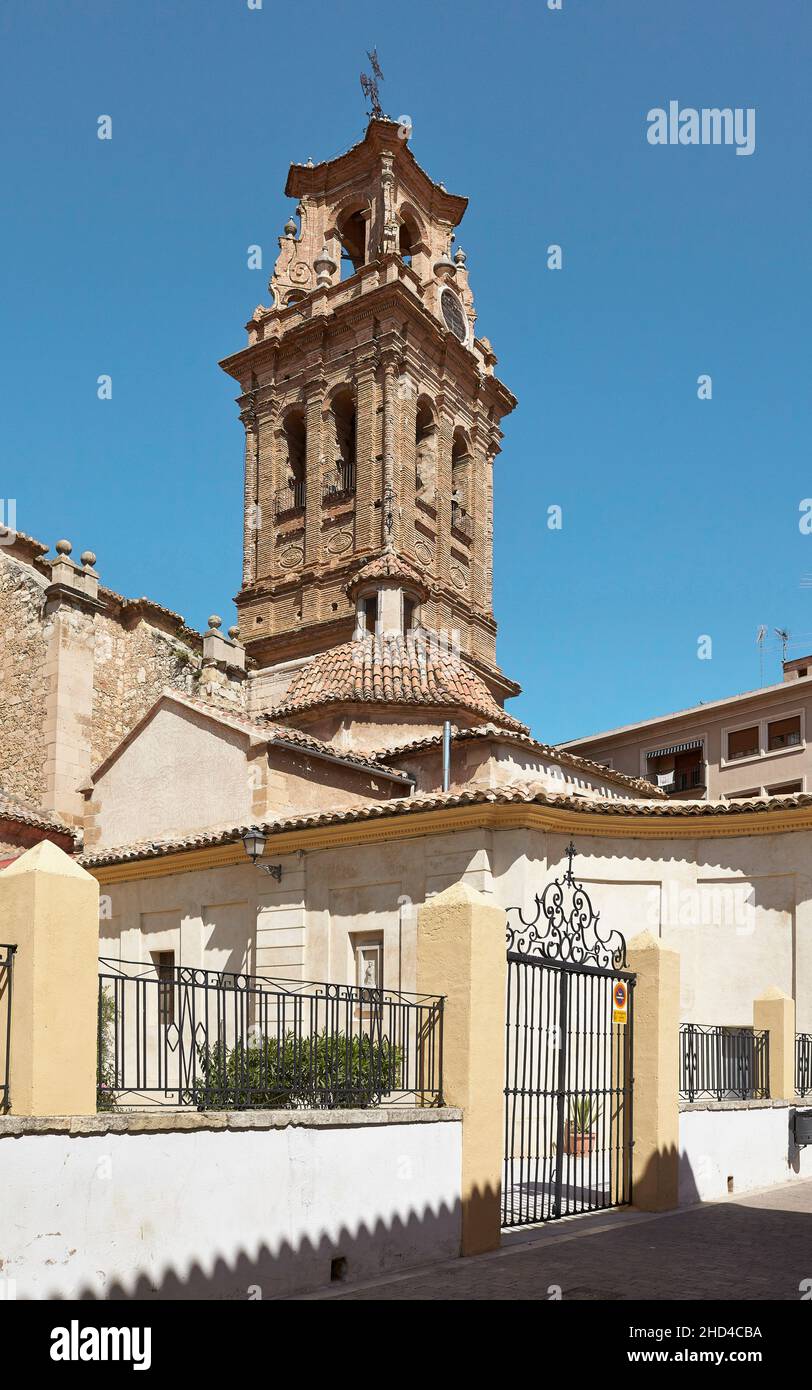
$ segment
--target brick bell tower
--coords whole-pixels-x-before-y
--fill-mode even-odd
[[[321,164],[292,165],[284,189],[297,205],[279,240],[279,253],[269,285],[272,303],[257,308],[247,326],[249,345],[220,364],[240,385],[239,405],[245,430],[244,554],[242,587],[237,597],[240,640],[268,677],[351,640],[361,627],[372,633],[381,618],[378,596],[353,580],[373,562],[396,560],[419,581],[400,598],[402,630],[414,623],[452,639],[462,661],[485,683],[499,705],[520,689],[496,665],[496,625],[492,609],[493,464],[502,436],[499,422],[516,406],[515,398],[493,373],[497,360],[487,339],[478,337],[465,253],[453,245],[468,202],[431,180],[412,155],[403,127],[386,119],[372,119],[362,140],[342,156]]]

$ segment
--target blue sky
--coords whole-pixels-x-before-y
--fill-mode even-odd
[[[60,535],[97,552],[103,582],[122,593],[155,597],[200,628],[213,610],[230,622],[240,574],[242,431],[220,358],[244,345],[243,322],[267,296],[266,281],[290,203],[281,194],[289,161],[330,158],[362,136],[366,118],[358,80],[366,48],[376,43],[385,75],[384,109],[413,118],[412,151],[432,176],[471,200],[460,230],[480,319],[499,357],[498,372],[519,398],[497,463],[495,572],[500,664],[525,687],[513,710],[554,741],[757,686],[756,626],[789,627],[792,656],[812,649],[812,537],[799,531],[799,502],[810,495],[810,7],[807,0],[670,0],[564,0],[560,13],[535,0],[385,7],[374,3],[247,6],[243,0],[8,0],[0,12],[0,132],[6,196],[2,223],[3,495],[16,497],[18,527],[52,544]],[[672,100],[684,106],[756,108],[756,152],[742,158],[730,147],[651,147],[645,113]],[[546,270],[548,244],[563,246],[564,269]],[[264,271],[247,269],[246,248],[264,246]],[[113,116],[113,140],[96,139],[98,115]],[[113,400],[97,400],[96,378],[113,376]],[[713,400],[697,400],[697,376],[712,375]],[[765,676],[780,678],[780,654],[773,640]],[[547,507],[563,507],[563,529],[547,529]],[[700,636],[712,637],[712,660],[697,659]]]

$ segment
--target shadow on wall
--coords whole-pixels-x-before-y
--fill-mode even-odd
[[[286,1239],[273,1249],[262,1241],[253,1255],[242,1251],[232,1260],[217,1256],[204,1266],[193,1259],[184,1272],[166,1267],[159,1279],[135,1268],[126,1283],[115,1279],[103,1293],[87,1286],[69,1295],[63,1290],[45,1295],[55,1302],[67,1297],[83,1300],[226,1300],[230,1301],[276,1299],[346,1283],[349,1288],[353,1282],[450,1259],[459,1254],[462,1211],[459,1203],[388,1222],[378,1221],[372,1229],[362,1225],[355,1233],[343,1226],[335,1237],[325,1232],[317,1244],[306,1237],[295,1247]],[[116,1248],[121,1249],[120,1232],[116,1234]]]
[[[795,1142],[794,1106],[758,1106],[751,1109],[732,1101],[727,1109],[723,1103],[710,1110],[683,1111],[679,1160],[679,1206],[718,1201],[726,1195],[743,1196],[750,1192],[780,1187],[797,1179],[812,1180],[812,1153]],[[705,1124],[704,1131],[696,1128],[693,1121]]]

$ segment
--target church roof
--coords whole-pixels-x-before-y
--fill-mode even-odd
[[[338,749],[305,732],[278,722],[273,715],[253,718],[242,711],[219,703],[190,696],[168,687],[113,750],[94,770],[88,782],[89,789],[151,721],[159,709],[168,705],[198,713],[217,724],[237,730],[260,742],[293,747],[334,762],[340,762],[357,769],[402,780],[409,780],[407,776],[371,755],[366,755],[343,749]]]
[[[403,137],[401,123],[384,118],[370,120],[362,140],[335,157],[315,164],[291,164],[285,187],[285,194],[290,197],[323,196],[337,189],[342,189],[375,161],[383,151],[392,156],[399,179],[414,183],[419,190],[426,208],[438,218],[455,226],[461,221],[468,204],[468,198],[448,192],[441,183],[435,182],[416,160]]]
[[[67,836],[74,837],[76,832],[69,825],[52,811],[44,811],[32,803],[13,794],[0,786],[0,820],[11,821],[45,831],[59,832]]]
[[[424,573],[412,562],[390,550],[386,551],[369,561],[351,578],[346,587],[348,595],[352,598],[360,586],[369,582],[389,580],[401,582],[419,590],[424,597],[428,596],[429,588],[425,581]]]
[[[392,634],[363,637],[321,653],[295,674],[280,706],[271,712],[270,718],[285,717],[322,706],[338,703],[354,704],[363,703],[461,709],[466,712],[483,717],[504,728],[525,731],[525,726],[503,710],[481,678],[455,654],[443,646],[440,638],[429,633],[420,636]]]
[[[625,800],[601,797],[587,800],[576,795],[554,793],[533,784],[492,788],[472,787],[460,791],[420,793],[407,797],[291,814],[255,822],[163,840],[118,847],[82,854],[79,862],[89,869],[154,858],[174,853],[232,843],[241,838],[248,829],[259,829],[268,835],[373,821],[409,820],[422,814],[471,806],[490,811],[496,807],[538,806],[592,817],[622,818],[633,821],[671,823],[676,827],[687,822],[692,826],[692,834],[703,835],[705,822],[728,822],[714,832],[732,836],[753,833],[752,823],[746,819],[754,813],[769,813],[777,819],[776,832],[795,829],[795,825],[779,819],[782,813],[799,813],[798,828],[804,828],[803,812],[812,813],[812,794],[804,793],[760,797],[744,800],[687,802],[637,798]],[[769,821],[759,827],[765,832],[774,833]],[[656,835],[669,832],[651,829],[644,832]],[[746,828],[739,828],[736,823],[744,817]]]
[[[607,782],[623,786],[648,799],[665,799],[665,791],[644,779],[631,776],[591,759],[535,739],[531,733],[496,727],[492,722],[466,729],[452,727],[452,741],[499,739],[524,746],[555,762],[600,778]],[[396,762],[399,757],[440,749],[442,743],[442,733],[438,732],[394,745],[374,752],[371,756],[382,762]]]

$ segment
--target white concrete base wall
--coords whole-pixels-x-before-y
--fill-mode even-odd
[[[810,1148],[798,1149],[793,1142],[790,1126],[794,1106],[753,1102],[738,1104],[726,1103],[682,1109],[680,1116],[680,1159],[679,1196],[680,1204],[717,1200],[731,1192],[738,1194],[800,1178],[812,1178],[812,1152]]]
[[[458,1112],[445,1112],[446,1119],[411,1123],[370,1121],[370,1112],[319,1118],[319,1124],[278,1116],[279,1127],[218,1129],[167,1127],[145,1132],[105,1132],[101,1117],[73,1122],[73,1132],[43,1132],[51,1122],[16,1121],[17,1134],[0,1120],[0,1274],[15,1282],[17,1299],[100,1297],[249,1299],[277,1297],[330,1283],[332,1259],[344,1256],[349,1280],[458,1255],[460,1238],[461,1125]],[[206,1121],[204,1116],[160,1116],[163,1122]],[[252,1116],[227,1118],[248,1123]],[[131,1117],[115,1117],[114,1126]]]

